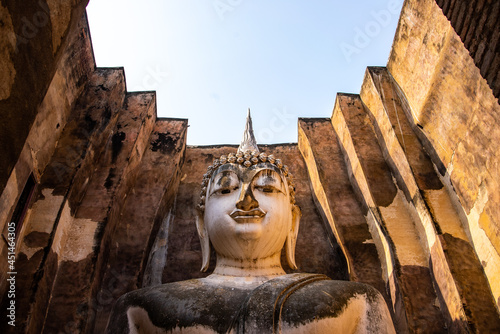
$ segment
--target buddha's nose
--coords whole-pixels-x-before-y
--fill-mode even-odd
[[[258,202],[255,198],[250,184],[242,186],[239,198],[236,204],[236,208],[245,211],[249,211],[251,210],[259,207],[259,203]]]

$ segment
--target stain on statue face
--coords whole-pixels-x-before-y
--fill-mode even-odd
[[[220,167],[213,176],[208,186],[204,217],[204,222],[210,239],[217,253],[223,256],[235,259],[250,260],[267,258],[281,251],[292,225],[292,206],[290,202],[286,181],[275,166],[265,163],[261,163],[248,168],[237,164],[227,164]]]

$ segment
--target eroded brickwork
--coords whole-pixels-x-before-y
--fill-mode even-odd
[[[0,159],[0,189],[3,189],[20,155],[31,128],[39,111],[39,105],[46,96],[48,88],[53,80],[63,54],[66,50],[71,36],[77,34],[77,26],[85,10],[88,0],[64,1],[29,0],[24,2],[12,1],[0,1],[0,16],[2,23],[0,29],[0,71],[2,78],[0,85],[0,111],[2,115],[2,121],[0,125],[0,150],[4,158]]]
[[[498,28],[498,23],[500,19],[500,2],[492,0],[475,0],[471,1],[459,0],[436,0],[438,4],[469,52],[476,65],[480,70],[481,75],[485,78],[497,99],[500,97],[500,82],[499,78],[500,66],[500,31]]]

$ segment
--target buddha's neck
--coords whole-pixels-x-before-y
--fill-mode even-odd
[[[229,258],[219,255],[217,257],[217,263],[213,274],[217,275],[235,277],[243,277],[249,279],[255,278],[257,281],[265,280],[285,274],[280,261],[280,253],[277,253],[267,258],[252,260],[242,260]]]

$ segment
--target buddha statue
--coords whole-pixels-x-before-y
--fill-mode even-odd
[[[323,275],[298,273],[286,274],[281,265],[281,250],[285,247],[287,262],[292,269],[296,268],[294,254],[301,213],[299,207],[295,204],[293,178],[291,174],[278,158],[259,152],[253,133],[249,113],[243,141],[237,152],[224,155],[217,159],[204,175],[196,224],[202,248],[202,271],[207,270],[212,245],[217,257],[214,272],[205,278],[176,282],[136,290],[121,296],[114,306],[106,333],[312,333],[394,333],[394,328],[385,301],[379,292],[372,287],[364,284],[345,281],[334,281]]]

